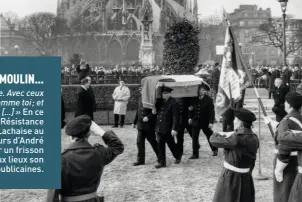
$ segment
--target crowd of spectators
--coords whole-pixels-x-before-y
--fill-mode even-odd
[[[165,70],[161,67],[157,66],[151,68],[147,68],[140,66],[128,66],[128,67],[120,65],[116,65],[115,67],[109,66],[102,66],[90,67],[87,63],[86,65],[87,71],[84,73],[92,78],[92,84],[116,84],[121,79],[125,80],[129,84],[139,84],[142,78],[153,75],[160,75],[165,74]],[[78,84],[80,80],[80,74],[81,70],[77,67],[71,66],[72,67],[63,66],[61,71],[62,79],[62,84]]]

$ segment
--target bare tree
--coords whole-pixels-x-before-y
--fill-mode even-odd
[[[60,35],[65,34],[68,29],[67,24],[65,19],[58,17],[51,13],[42,12],[40,13],[35,13],[25,17],[20,23],[20,33],[29,43],[33,44],[37,52],[41,55],[54,55],[54,46],[57,42],[57,37]]]
[[[218,13],[211,15],[200,20],[200,40],[202,40],[204,46],[205,45],[210,51],[210,56],[209,56],[212,60],[215,55],[215,50],[216,45],[224,44],[223,43],[224,35],[225,31],[225,27],[223,25],[223,21],[222,17],[223,16]]]
[[[264,45],[267,46],[271,46],[275,47],[279,49],[283,52],[283,32],[282,25],[283,27],[282,19],[280,18],[269,18],[266,23],[260,25],[259,28],[260,34],[255,37],[253,37],[252,42],[255,43],[259,42]],[[302,23],[301,23],[297,26],[293,26],[297,21],[293,19],[290,19],[293,17],[289,16],[288,16],[286,20],[285,25],[287,27],[294,27],[291,29],[286,32],[292,31],[290,35],[286,37],[287,43],[286,41],[287,48],[286,52],[286,56],[297,51],[298,50],[302,47]]]

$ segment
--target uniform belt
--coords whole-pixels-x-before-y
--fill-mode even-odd
[[[238,168],[231,165],[225,161],[224,162],[224,166],[225,168],[235,172],[242,173],[246,173],[250,172],[250,168]]]
[[[69,196],[63,197],[63,201],[67,202],[71,202],[82,201],[92,199],[96,197],[97,197],[97,193],[95,192],[87,194],[76,196]]]
[[[298,171],[301,175],[302,173],[302,167],[300,166],[298,166]]]
[[[297,156],[297,151],[293,151],[295,152],[291,152],[290,155],[291,156]],[[277,154],[278,154],[278,150],[276,149],[274,149],[274,153]]]

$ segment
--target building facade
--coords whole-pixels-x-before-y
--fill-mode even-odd
[[[233,28],[238,40],[241,44],[242,52],[247,63],[251,65],[254,65],[261,61],[265,63],[272,60],[275,56],[275,48],[267,47],[259,47],[252,43],[252,37],[259,32],[259,26],[267,21],[271,16],[271,12],[270,8],[264,9],[260,8],[256,5],[240,5],[238,9],[236,9],[227,16]]]
[[[60,36],[58,44],[58,55],[61,55],[64,63],[68,63],[68,59],[75,53],[81,53],[86,61],[93,64],[108,64],[112,65],[127,64],[132,64],[139,61],[139,57],[142,44],[143,36],[145,36],[144,31],[150,31],[150,35],[155,55],[155,64],[161,65],[163,58],[163,44],[165,31],[171,23],[182,16],[193,22],[197,20],[197,0],[122,0],[58,0],[58,6],[57,11],[58,15],[67,19],[69,23],[73,26],[75,31],[72,35]],[[148,21],[144,20],[147,16]]]

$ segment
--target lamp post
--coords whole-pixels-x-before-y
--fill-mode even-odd
[[[283,15],[282,13],[283,21],[283,65],[286,66],[286,39],[286,14],[287,4],[288,0],[277,0],[280,2],[281,8]]]
[[[18,51],[19,47],[20,46],[16,45],[14,47],[16,51],[16,56],[18,56]]]

